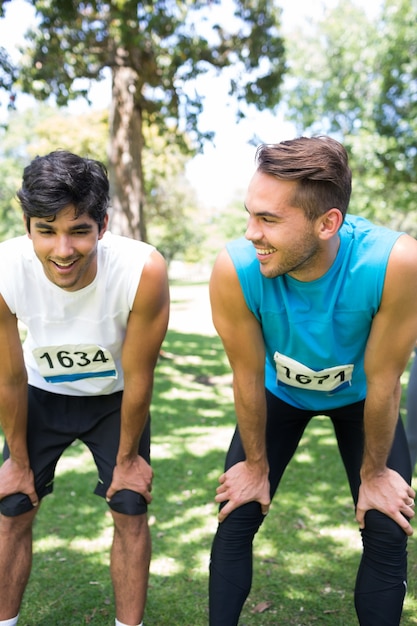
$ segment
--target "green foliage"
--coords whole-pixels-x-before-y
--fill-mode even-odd
[[[24,227],[20,208],[15,195],[20,186],[21,180],[21,169],[16,166],[16,162],[8,157],[1,160],[0,169],[0,241],[23,234]]]
[[[224,212],[216,216],[214,221],[216,225],[217,230],[221,232],[224,239],[224,244],[231,240],[244,236],[247,225],[248,215],[245,209],[243,201],[237,201],[230,204]]]
[[[137,2],[130,0],[105,2],[98,0],[93,2],[52,0],[33,1],[39,22],[27,35],[28,44],[20,77],[22,88],[43,100],[54,94],[58,104],[63,105],[76,96],[88,97],[89,80],[102,80],[105,68],[123,65],[135,71],[135,105],[149,116],[150,122],[165,128],[167,120],[183,120],[186,132],[193,133],[200,140],[212,134],[198,132],[197,121],[202,108],[202,101],[198,94],[188,89],[188,83],[211,68],[236,67],[231,82],[231,92],[240,103],[251,103],[261,109],[277,106],[279,98],[279,90],[285,66],[283,41],[279,31],[280,10],[267,0],[235,0],[232,14],[226,24],[222,23],[224,11],[219,0],[208,3],[197,0],[182,2],[171,0]]]
[[[161,136],[156,126],[145,129],[144,165],[145,189],[147,200],[147,219],[148,241],[157,247],[164,256],[168,264],[174,259],[181,259],[195,263],[201,259],[202,253],[200,246],[205,237],[195,195],[183,174],[188,157],[183,154],[175,140],[175,134],[168,131]]]
[[[0,88],[9,92],[9,108],[13,108],[15,94],[12,91],[12,87],[17,78],[17,74],[16,69],[6,50],[0,44]],[[9,0],[0,0],[0,17],[4,16],[5,7],[4,6]]]
[[[20,209],[16,197],[16,192],[20,187],[23,169],[28,160],[27,147],[33,138],[32,132],[37,119],[41,119],[43,112],[32,113],[26,112],[20,115],[15,111],[10,113],[8,126],[0,129],[0,241],[24,233],[24,228]]]
[[[313,23],[307,32],[298,27],[288,39],[288,50],[292,63],[289,68],[290,78],[286,100],[290,109],[290,116],[301,133],[306,129],[316,134],[326,132],[341,136],[346,136],[355,131],[357,125],[366,127],[377,87],[373,66],[377,53],[375,42],[377,38],[377,24],[370,23],[363,8],[350,0],[340,0],[334,8],[328,11],[322,21]]]
[[[4,48],[0,46],[0,88],[10,91],[17,77],[15,68],[11,61],[9,56],[7,52]]]
[[[351,210],[392,226],[417,234],[417,220],[415,216],[415,198],[417,191],[417,153],[415,139],[417,131],[417,109],[416,92],[417,64],[415,26],[417,19],[417,3],[413,0],[384,0],[382,14],[371,20],[360,6],[350,0],[340,0],[320,22],[312,23],[309,32],[295,32],[288,42],[288,54],[292,61],[286,98],[290,118],[296,123],[299,133],[330,134],[343,141],[350,154],[354,184]]]
[[[77,115],[72,114],[67,110],[54,108],[45,104],[39,104],[31,108],[21,111],[14,111],[9,116],[7,125],[2,132],[2,140],[0,150],[0,156],[14,159],[19,162],[19,166],[24,166],[37,155],[45,154],[53,150],[64,149],[102,160],[106,162],[106,155],[108,124],[108,115],[106,111],[92,111]]]
[[[226,208],[207,217],[205,227],[206,238],[205,247],[205,257],[208,263],[212,265],[220,250],[229,242],[245,235],[247,223],[247,214],[242,201],[236,201],[230,203]]]
[[[389,140],[388,149],[379,156],[392,182],[401,184],[404,180],[417,183],[417,148],[416,144],[417,124],[417,39],[415,30],[417,21],[417,3],[413,0],[385,0],[381,35],[382,53],[378,57],[378,67],[381,77],[381,89],[374,108],[376,128],[381,135]]]

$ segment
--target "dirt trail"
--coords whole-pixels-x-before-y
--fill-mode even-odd
[[[216,335],[211,316],[211,311],[208,290],[208,285],[199,285],[185,286],[171,285],[170,289],[171,295],[171,308],[169,328],[180,332],[207,335]]]

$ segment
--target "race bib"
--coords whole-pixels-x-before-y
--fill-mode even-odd
[[[40,374],[47,382],[54,383],[68,382],[91,378],[102,378],[106,377],[117,378],[117,370],[111,353],[106,349],[97,345],[89,344],[78,344],[74,345],[47,346],[34,349],[33,354],[39,369]]]
[[[313,370],[297,361],[275,351],[274,360],[276,365],[277,377],[277,381],[294,387],[307,389],[316,391],[329,392],[336,390],[339,386],[352,383],[351,382],[354,365],[350,364],[327,368],[317,371]]]

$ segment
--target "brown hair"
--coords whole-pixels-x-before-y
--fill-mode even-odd
[[[338,141],[326,136],[320,136],[311,138],[303,137],[274,144],[264,144],[259,146],[256,153],[256,159],[258,170],[284,180],[294,180],[298,182],[292,201],[293,205],[304,210],[307,218],[313,220],[333,208],[339,209],[344,217],[348,208],[351,192],[351,171],[348,165],[348,158],[346,150]]]

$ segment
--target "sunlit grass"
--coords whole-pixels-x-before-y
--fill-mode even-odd
[[[208,565],[211,543],[217,524],[217,507],[213,499],[235,422],[230,371],[218,337],[204,337],[170,331],[164,345],[166,354],[158,364],[152,410],[152,462],[155,476],[149,515],[153,544],[150,582],[145,626],[207,626]],[[353,604],[353,589],[361,551],[360,537],[344,469],[340,460],[330,420],[318,416],[307,428],[299,448],[284,477],[270,511],[255,540],[253,586],[242,615],[241,626],[354,626],[357,622]],[[46,498],[40,509],[34,532],[35,553],[32,576],[25,596],[20,623],[24,626],[110,626],[114,619],[114,607],[108,567],[112,532],[111,519],[104,501],[93,494],[97,478],[91,454],[78,443],[70,448],[59,463],[54,493]],[[409,590],[406,600],[402,626],[417,625],[417,542],[412,538],[409,543]]]

